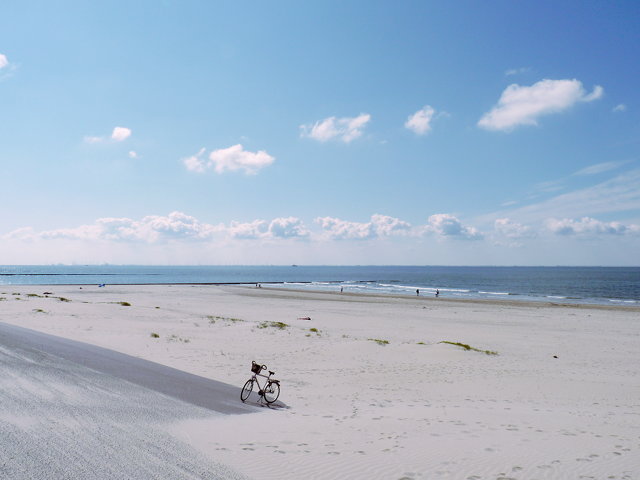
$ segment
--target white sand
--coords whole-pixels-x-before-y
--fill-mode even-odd
[[[0,321],[106,347],[242,387],[249,374],[251,359],[268,365],[282,382],[282,400],[290,407],[285,410],[267,410],[254,415],[220,416],[171,424],[171,433],[217,461],[249,476],[264,479],[312,478],[449,479],[561,479],[584,478],[639,479],[640,475],[640,313],[638,309],[572,307],[493,302],[456,302],[443,299],[375,297],[234,287],[190,286],[63,286],[0,286]],[[466,350],[440,341],[463,342],[481,350],[498,351],[499,356]],[[288,328],[261,327],[262,322],[285,322]],[[28,296],[52,291],[52,298]],[[390,342],[382,346],[375,339]]]

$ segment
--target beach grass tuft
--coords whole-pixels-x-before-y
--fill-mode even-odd
[[[206,317],[209,321],[210,324],[215,324],[217,320],[218,321],[225,321],[233,323],[241,322],[245,321],[244,320],[237,318],[227,317],[221,316],[207,315]]]
[[[259,328],[263,329],[271,327],[272,328],[276,328],[282,330],[286,329],[289,325],[285,323],[278,321],[265,321],[258,325],[258,329]]]
[[[116,302],[122,306],[131,306],[131,304],[130,303],[125,301],[120,301],[122,302]]]
[[[56,297],[62,302],[71,302],[71,300],[67,298],[63,297]]]
[[[160,335],[154,332],[153,332],[149,335],[153,338],[160,338]]]
[[[498,355],[498,352],[489,350],[484,350],[473,347],[470,346],[470,345],[459,342],[443,341],[442,341],[438,343],[440,343],[452,345],[460,347],[468,351],[474,351],[487,354],[488,355]]]
[[[389,342],[388,340],[380,339],[370,338],[367,340],[376,342],[379,345],[384,346],[389,344]]]

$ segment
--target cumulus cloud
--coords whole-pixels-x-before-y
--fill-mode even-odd
[[[227,170],[232,171],[242,170],[247,174],[255,174],[261,169],[272,164],[276,159],[264,151],[252,152],[244,150],[242,144],[238,144],[228,148],[215,150],[210,153],[207,159],[203,158],[205,153],[205,148],[200,149],[195,155],[182,159],[182,161],[187,169],[194,172],[203,173],[208,169],[213,168],[219,175]]]
[[[293,217],[288,217],[284,218],[276,218],[270,223],[268,231],[271,236],[275,238],[301,238],[308,237],[310,233],[306,228],[300,219]]]
[[[248,174],[255,174],[260,169],[272,164],[275,159],[264,151],[253,152],[245,151],[240,143],[229,148],[216,150],[210,153],[209,158],[209,166],[213,166],[217,173],[222,173],[226,170],[232,171],[241,170]]]
[[[330,117],[311,125],[303,125],[300,127],[301,131],[301,136],[311,138],[323,142],[335,139],[341,140],[345,143],[349,143],[362,135],[364,129],[372,117],[368,114],[363,113],[356,117],[342,117],[344,118]]]
[[[0,69],[8,66],[9,64],[7,57],[3,54],[0,54]]]
[[[205,148],[201,148],[196,154],[189,157],[184,158],[182,161],[187,169],[195,172],[202,173],[206,170],[207,166],[205,162],[202,158],[205,152]]]
[[[461,221],[455,216],[448,214],[436,214],[429,217],[427,226],[425,228],[425,233],[432,233],[444,238],[456,238],[470,240],[478,240],[484,237],[476,228],[463,225]]]
[[[508,218],[495,219],[494,226],[495,231],[500,235],[509,239],[515,240],[535,237],[536,235],[532,228],[512,221]]]
[[[226,236],[237,239],[282,239],[305,238],[311,235],[301,220],[295,217],[277,218],[270,221],[260,220],[245,223],[233,221],[227,226],[220,224],[215,225],[204,223],[193,217],[180,212],[173,212],[165,216],[150,215],[138,220],[127,218],[116,218],[110,217],[97,219],[94,223],[71,228],[65,228],[36,232],[31,226],[15,230],[0,237],[6,240],[22,240],[26,241],[63,239],[68,240],[120,242],[135,242],[151,244],[159,244],[175,241],[209,241]]]
[[[370,222],[352,222],[332,217],[319,217],[315,220],[329,235],[332,239],[349,239],[364,240],[379,237],[405,233],[409,231],[412,225],[396,218],[378,214],[373,214]]]
[[[99,241],[133,241],[153,243],[177,239],[208,239],[220,228],[200,222],[195,218],[180,212],[173,212],[166,216],[147,216],[138,221],[128,218],[99,218],[92,224],[75,227],[36,232],[30,228],[17,230],[5,236],[5,238],[14,238],[31,240],[36,239],[57,239]]]
[[[435,109],[429,105],[425,105],[424,107],[408,117],[408,118],[404,125],[408,129],[419,135],[423,135],[427,133],[431,130],[431,122],[435,114]]]
[[[479,127],[489,130],[500,130],[507,131],[521,125],[537,125],[538,118],[545,115],[562,112],[579,102],[590,102],[599,98],[603,95],[603,87],[595,86],[592,92],[587,94],[581,82],[575,79],[569,80],[555,80],[545,79],[530,86],[522,86],[515,84],[509,85],[502,94],[496,106],[490,111],[482,116],[478,123]]]
[[[627,106],[624,104],[618,104],[611,110],[616,113],[621,112],[623,112],[627,110]]]
[[[130,158],[134,159],[138,158],[138,155],[136,151],[131,150],[131,151],[128,152],[129,159]]]
[[[626,225],[619,222],[603,222],[590,217],[583,217],[578,220],[572,219],[549,219],[546,223],[548,230],[557,235],[617,235],[640,234],[640,225],[636,225],[632,224]]]
[[[230,225],[226,230],[228,234],[234,238],[243,239],[256,239],[264,237],[267,233],[268,229],[268,223],[263,220],[254,220],[256,221],[244,223],[232,221]]]
[[[273,219],[270,223],[264,220],[255,220],[252,222],[243,223],[239,222],[231,222],[230,226],[224,229],[231,237],[239,239],[280,239],[305,238],[311,235],[300,218],[292,217],[282,217]]]
[[[130,128],[116,126],[113,131],[111,137],[113,140],[118,142],[123,141],[129,137],[131,136],[132,132]]]

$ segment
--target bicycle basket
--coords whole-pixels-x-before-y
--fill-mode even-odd
[[[260,372],[262,369],[261,365],[257,364],[258,363],[253,362],[251,367],[251,371],[256,374],[260,373]]]

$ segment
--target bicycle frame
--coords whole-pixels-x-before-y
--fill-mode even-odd
[[[270,378],[271,374],[267,375],[253,373],[251,379],[257,384],[259,392],[263,392],[266,386],[268,385],[269,381],[273,381]],[[266,379],[263,385],[264,386],[261,386],[258,380],[258,376],[262,377]]]

